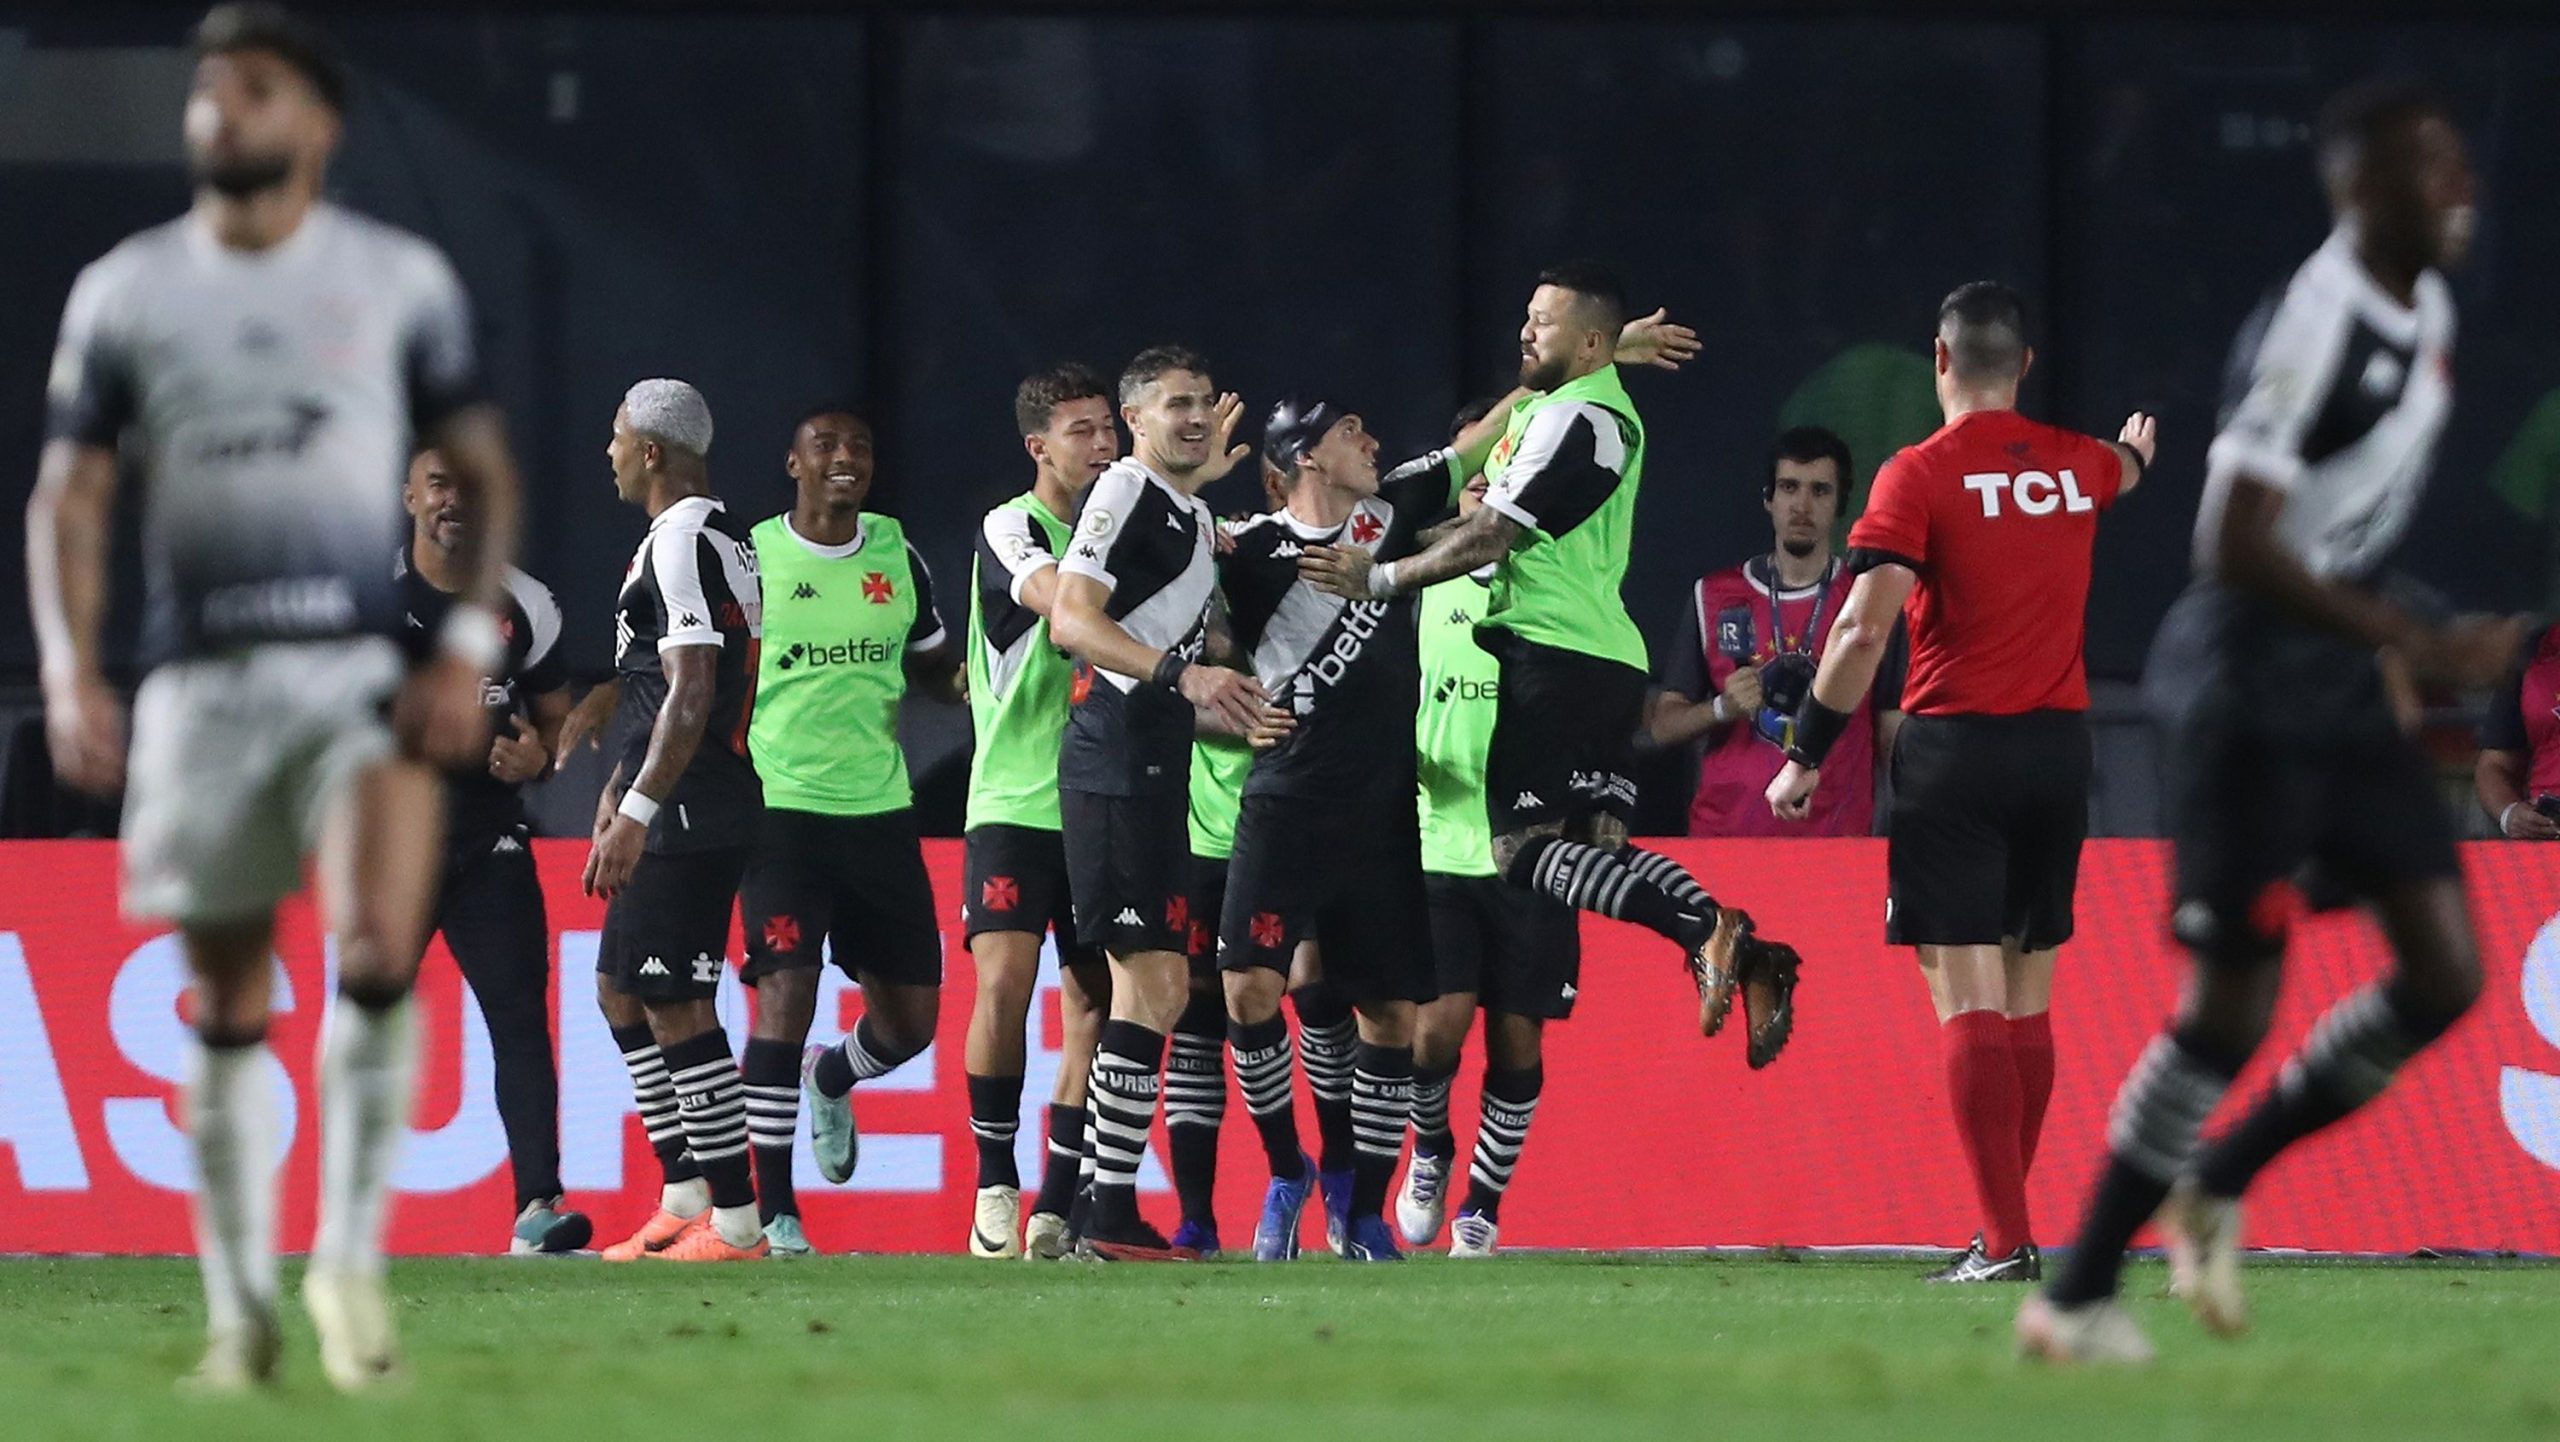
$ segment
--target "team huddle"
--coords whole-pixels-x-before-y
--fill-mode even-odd
[[[1182,1261],[1223,1250],[1212,1201],[1230,1063],[1270,1171],[1250,1255],[1294,1258],[1310,1201],[1337,1256],[1382,1263],[1446,1235],[1452,1256],[1491,1255],[1543,1088],[1542,1029],[1574,1010],[1583,912],[1652,930],[1694,981],[1702,1034],[1738,1030],[1753,1069],[1779,1059],[1794,1028],[1799,957],[1666,855],[1632,843],[1631,745],[1648,723],[1647,649],[1621,598],[1649,438],[1620,366],[1678,367],[1698,341],[1590,264],[1546,271],[1525,306],[1517,388],[1458,416],[1446,445],[1389,468],[1361,415],[1320,392],[1273,405],[1254,449],[1205,358],[1175,346],[1142,351],[1113,381],[1071,364],[1023,380],[1014,411],[1033,481],[979,524],[964,634],[945,625],[930,572],[897,520],[865,508],[875,469],[869,426],[840,407],[803,417],[786,452],[792,507],[750,525],[711,486],[712,409],[680,380],[632,385],[613,415],[607,453],[615,491],[649,520],[616,594],[614,679],[571,705],[552,592],[513,568],[519,491],[451,266],[427,243],[318,200],[346,81],[319,38],[273,6],[223,5],[205,18],[186,121],[197,203],[84,271],[66,305],[28,542],[51,750],[67,783],[125,795],[125,906],[178,928],[196,986],[188,1108],[211,1345],[194,1383],[222,1391],[271,1381],[278,1361],[274,1072],[267,1051],[275,906],[314,868],[340,965],[323,1047],[320,1223],[304,1293],[332,1382],[355,1391],[398,1371],[382,1226],[412,1084],[417,960],[442,930],[488,1015],[517,1190],[514,1251],[581,1249],[592,1227],[563,1205],[544,991],[548,939],[519,790],[591,737],[617,745],[582,881],[607,903],[595,983],[663,1177],[660,1206],[604,1258],[721,1262],[810,1252],[791,1185],[801,1115],[818,1171],[841,1183],[860,1165],[855,1095],[933,1043],[944,961],[896,717],[910,691],[971,710],[963,932],[977,974],[964,1058],[977,1168],[971,1256]],[[2198,580],[2163,630],[2179,934],[2197,960],[2181,1013],[2126,1079],[2080,1246],[2019,1315],[2021,1349],[2054,1360],[2143,1360],[2149,1345],[2113,1300],[2126,1244],[2155,1215],[2172,1244],[2174,1284],[2215,1332],[2240,1330],[2238,1197],[2279,1151],[2356,1109],[2465,1011],[2480,985],[2449,827],[2402,721],[2412,681],[2493,678],[2518,644],[2513,622],[2417,618],[2380,585],[2450,405],[2450,292],[2473,205],[2459,134],[2424,94],[2382,87],[2341,98],[2320,145],[2339,228],[2248,333],[2197,527]],[[2054,951],[2068,940],[2091,766],[2080,636],[2097,524],[2154,459],[2147,415],[2102,441],[2016,414],[2031,353],[2017,296],[1977,283],[1943,305],[1933,346],[1944,429],[1886,463],[1848,540],[1849,586],[1764,797],[1774,819],[1804,819],[1901,626],[1910,657],[1891,760],[1889,944],[1914,947],[1948,1035],[1950,1090],[1985,1225],[1942,1281],[2039,1280],[2023,1192],[2050,1083]],[[2263,1100],[2209,1144],[2202,1123],[2265,1034],[2293,911],[2357,902],[2382,918],[2400,968],[2329,1013]],[[122,451],[143,480],[150,629],[129,754],[102,658],[107,540]],[[1031,1000],[1054,944],[1066,1041],[1032,1197],[1017,1169]],[[1484,1086],[1462,1197],[1450,1097],[1461,1044],[1481,1012]],[[1169,1237],[1139,1211],[1136,1179],[1160,1108],[1181,1215]],[[735,909],[756,1016],[741,1057],[713,1011]],[[860,983],[863,1015],[840,1044],[808,1048],[823,964]],[[1199,492],[1252,458],[1268,509],[1222,522]],[[1298,1133],[1301,1060],[1320,1135]]]

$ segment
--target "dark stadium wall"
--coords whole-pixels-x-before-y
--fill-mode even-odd
[[[1767,546],[1755,472],[1779,424],[1821,420],[1851,437],[1860,473],[1932,424],[1922,347],[1936,300],[1959,280],[1996,275],[2029,292],[2040,358],[2030,408],[2094,430],[2140,405],[2162,415],[2162,456],[2149,487],[2105,528],[2088,655],[2100,675],[2130,677],[2177,586],[2228,339],[2245,312],[2318,241],[2324,224],[2306,153],[2309,118],[2326,92],[2380,67],[2431,74],[2469,126],[2486,202],[2479,256],[2461,280],[2460,408],[2408,560],[2466,602],[2527,605],[2545,594],[2553,455],[2527,421],[2559,384],[2560,174],[2559,22],[2201,18],[2191,7],[2109,18],[1991,6],[1935,18],[1583,18],[1455,7],[1220,16],[1100,7],[1068,17],[568,12],[537,16],[357,8],[331,21],[362,79],[336,191],[447,246],[468,280],[535,498],[527,564],[559,591],[578,664],[605,664],[609,592],[642,522],[608,492],[601,438],[619,390],[644,374],[677,373],[703,386],[719,419],[715,477],[750,514],[784,504],[780,457],[792,419],[814,400],[850,396],[882,435],[882,504],[906,517],[959,619],[970,523],[1026,475],[1007,404],[1020,373],[1069,355],[1108,367],[1157,339],[1194,343],[1256,404],[1285,388],[1319,389],[1366,413],[1395,446],[1432,444],[1458,400],[1508,383],[1519,307],[1539,264],[1578,252],[1614,259],[1641,305],[1663,304],[1704,331],[1709,349],[1686,373],[1635,379],[1655,439],[1628,599],[1660,644],[1689,577]],[[52,328],[77,267],[185,200],[176,135],[184,8],[0,7],[0,191],[14,225],[0,294],[0,502],[14,514],[32,477]],[[32,678],[19,546],[0,547],[0,681]],[[927,759],[955,743],[952,718],[925,718]]]

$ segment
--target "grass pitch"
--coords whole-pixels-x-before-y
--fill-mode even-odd
[[[996,1438],[1453,1438],[1588,1442],[1614,1437],[1953,1438],[1992,1442],[2004,1437],[2489,1438],[2560,1436],[2560,1269],[2541,1266],[2262,1264],[2252,1270],[2259,1332],[2233,1345],[2206,1340],[2159,1291],[2160,1268],[2137,1264],[2129,1282],[2164,1358],[2147,1374],[2022,1369],[2007,1348],[2018,1288],[1924,1288],[1909,1263],[1517,1255],[1482,1263],[1115,1266],[985,1263],[956,1258],[846,1258],[717,1268],[498,1260],[401,1261],[392,1272],[416,1380],[402,1395],[343,1400],[326,1389],[299,1306],[289,1308],[286,1380],[276,1395],[215,1404],[179,1400],[169,1385],[199,1351],[202,1303],[187,1260],[0,1260],[0,1434],[13,1438],[393,1442],[415,1439],[637,1439]]]

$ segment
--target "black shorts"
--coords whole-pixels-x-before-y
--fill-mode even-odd
[[[725,962],[732,910],[748,855],[744,847],[676,853],[643,852],[627,885],[608,902],[597,955],[598,974],[621,993],[651,1001],[700,1001],[714,997]]]
[[[1190,869],[1187,794],[1112,795],[1061,788],[1062,830],[1078,941],[1120,958],[1144,952],[1188,952]]]
[[[1499,628],[1480,627],[1477,641],[1500,662],[1500,687],[1486,765],[1486,795],[1492,831],[1498,837],[1562,819],[1571,826],[1601,813],[1630,824],[1637,802],[1632,763],[1633,739],[1642,720],[1647,678],[1642,671],[1609,660],[1525,641]]]
[[[1077,941],[1063,838],[1058,831],[998,823],[969,829],[964,838],[964,895],[962,909],[964,942],[986,933],[1054,934],[1062,966],[1101,961],[1100,955]]]
[[[2396,883],[2432,881],[2461,875],[2452,824],[2427,755],[2402,733],[2377,694],[2370,715],[2315,736],[2253,724],[2239,714],[2207,705],[2173,721],[2167,733],[2168,823],[2175,849],[2175,929],[2180,939],[2208,957],[2252,958],[2282,945],[2296,887],[2324,906],[2369,899]]]
[[[850,976],[865,976],[902,985],[938,986],[942,978],[941,940],[914,812],[904,809],[864,816],[836,816],[768,807],[740,891],[747,952],[742,977],[751,984],[770,971],[818,967],[825,956]]]
[[[1490,876],[1424,875],[1437,992],[1441,995],[1475,994],[1483,1011],[1553,1020],[1568,1018],[1576,1001],[1581,954],[1578,915],[1572,908]]]
[[[2078,864],[2086,832],[2092,752],[2086,717],[2080,712],[2040,711],[2011,716],[1909,716],[1900,729],[1891,760],[1886,937],[1889,944],[1915,946],[1997,945],[2010,938],[2029,951],[2052,949],[2072,938]]]
[[[1189,895],[1187,953],[1193,980],[1213,980],[1218,974],[1217,945],[1228,882],[1229,860],[1193,854],[1191,858],[1191,887]]]
[[[1299,940],[1320,934],[1325,980],[1358,1003],[1429,1000],[1436,995],[1428,957],[1428,908],[1420,870],[1418,820],[1412,808],[1345,806],[1330,800],[1250,794],[1242,799],[1221,918],[1218,962],[1223,970],[1269,969],[1287,975]]]

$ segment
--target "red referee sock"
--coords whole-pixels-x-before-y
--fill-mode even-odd
[[[2053,1085],[2055,1068],[2054,1044],[2048,1013],[2008,1019],[2009,1046],[2021,1094],[2020,1154],[2022,1176],[2031,1174]]]
[[[1985,1253],[1994,1258],[2009,1256],[2030,1237],[2020,1145],[2022,1113],[2020,1078],[2010,1052],[2008,1019],[1993,1011],[1968,1011],[1944,1022],[1942,1037],[1950,1103],[1981,1205]]]

